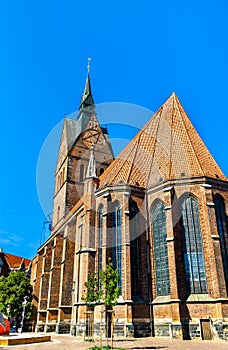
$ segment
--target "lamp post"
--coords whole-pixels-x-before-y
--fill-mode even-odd
[[[22,333],[23,326],[25,314],[25,309],[27,305],[28,301],[27,303],[27,295],[26,297],[25,295],[24,300],[22,303],[23,310],[22,314],[21,327],[21,335]]]
[[[10,313],[11,307],[9,303],[7,306],[7,315],[9,319],[10,317]]]

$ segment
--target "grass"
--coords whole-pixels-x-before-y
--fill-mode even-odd
[[[87,349],[88,350],[108,350],[112,348],[109,346],[101,346],[103,347],[98,346],[94,346]],[[113,348],[113,350],[126,350],[123,348]]]

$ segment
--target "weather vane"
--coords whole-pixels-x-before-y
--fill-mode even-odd
[[[88,73],[89,73],[91,66],[90,68],[90,64],[91,58],[88,58],[88,66],[87,64]]]

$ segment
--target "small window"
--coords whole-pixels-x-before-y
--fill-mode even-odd
[[[3,262],[1,258],[0,257],[0,276],[2,272]]]
[[[63,167],[62,175],[61,186],[64,184],[65,174],[65,167]]]
[[[58,206],[57,213],[57,223],[59,221],[60,217],[60,206]]]
[[[80,167],[80,181],[84,181],[84,164],[81,164]]]
[[[101,168],[100,170],[100,174],[101,176],[104,172],[104,168]]]

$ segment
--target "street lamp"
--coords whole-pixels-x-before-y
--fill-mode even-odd
[[[27,305],[28,301],[27,303],[27,295],[26,297],[25,295],[24,300],[22,303],[23,310],[22,314],[21,327],[21,335],[22,333],[23,326],[25,314],[25,309]]]

